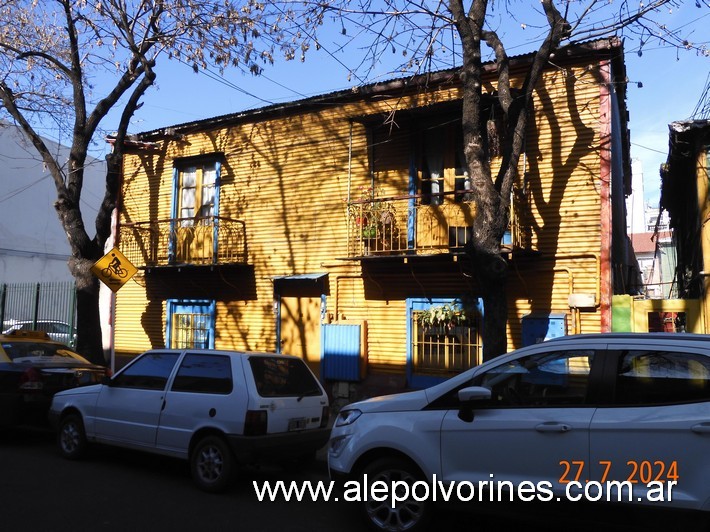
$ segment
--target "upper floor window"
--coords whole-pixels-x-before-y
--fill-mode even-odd
[[[182,226],[195,225],[196,221],[204,224],[206,219],[216,214],[216,194],[218,170],[217,162],[211,161],[200,164],[182,167],[178,169],[178,192],[177,197],[178,201],[177,214]]]
[[[208,263],[213,262],[216,254],[217,226],[215,218],[219,213],[219,199],[220,163],[214,158],[184,161],[175,167],[173,217],[174,221],[172,229],[170,254],[172,262],[189,263]]]

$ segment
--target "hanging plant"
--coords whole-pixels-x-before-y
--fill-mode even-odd
[[[428,308],[422,311],[417,314],[417,321],[419,325],[426,328],[433,327],[446,327],[449,331],[455,327],[468,324],[468,317],[466,311],[458,305],[453,302],[451,304],[435,305]]]

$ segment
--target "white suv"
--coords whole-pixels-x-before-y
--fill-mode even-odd
[[[333,480],[358,481],[365,518],[378,530],[411,530],[423,527],[430,516],[434,500],[469,501],[508,501],[511,492],[517,500],[598,500],[710,511],[710,335],[662,334],[606,334],[569,336],[525,347],[474,368],[429,389],[359,402],[346,406],[336,418],[328,450],[329,469]]]
[[[72,459],[82,456],[88,442],[97,442],[172,456],[189,460],[194,481],[204,491],[219,491],[226,487],[237,464],[255,461],[280,461],[310,457],[327,442],[329,403],[322,386],[301,359],[285,355],[229,352],[212,350],[155,350],[144,353],[104,383],[60,392],[55,395],[50,410],[50,420],[58,430],[58,447],[63,456]]]

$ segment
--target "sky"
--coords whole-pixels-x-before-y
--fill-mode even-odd
[[[136,133],[261,107],[275,103],[283,103],[351,87],[358,82],[348,80],[347,66],[353,65],[360,50],[353,46],[337,54],[331,52],[338,47],[327,36],[321,40],[323,50],[308,52],[305,61],[278,61],[275,65],[267,67],[261,77],[227,70],[222,78],[216,71],[195,73],[189,67],[171,60],[159,65],[156,86],[146,94],[141,107],[131,120],[130,133]],[[627,37],[625,41],[627,75],[630,82],[627,89],[627,105],[630,115],[631,157],[640,161],[643,170],[644,198],[653,206],[658,206],[660,180],[658,170],[667,157],[668,123],[689,118],[700,100],[710,72],[710,58],[694,52],[650,44],[643,48],[643,55],[638,55],[638,43]],[[710,7],[697,8],[692,0],[662,14],[669,28],[695,28],[692,38],[695,42],[710,42]],[[524,40],[537,42],[534,28],[521,31],[521,24],[527,20],[526,3],[522,2],[514,17],[500,16],[494,22],[504,38],[512,56],[533,50]],[[391,65],[378,66],[368,82],[392,78]],[[110,116],[103,126],[110,130],[112,118],[117,125],[117,118]],[[107,150],[106,146],[98,145],[96,151]]]

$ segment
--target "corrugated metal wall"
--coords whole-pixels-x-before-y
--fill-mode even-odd
[[[406,297],[453,297],[475,288],[454,263],[445,270],[381,272],[375,277],[364,275],[359,263],[337,260],[347,255],[347,192],[356,197],[358,188],[371,186],[368,148],[373,150],[377,182],[387,182],[387,193],[407,194],[412,143],[410,131],[393,127],[391,136],[379,131],[370,147],[365,126],[349,118],[416,105],[455,98],[458,89],[450,88],[433,94],[403,97],[399,94],[378,103],[351,103],[224,129],[191,134],[185,140],[167,143],[157,151],[126,156],[121,223],[171,218],[173,162],[179,158],[218,153],[224,154],[219,215],[246,221],[249,263],[254,269],[248,296],[220,298],[217,305],[216,347],[273,350],[276,340],[272,276],[329,271],[327,319],[366,321],[370,368],[402,367],[406,356]],[[536,98],[534,119],[529,125],[524,187],[531,207],[533,244],[548,258],[562,254],[557,261],[540,259],[514,262],[510,277],[510,307],[509,346],[519,346],[521,316],[533,312],[569,312],[567,301],[571,286],[577,291],[596,293],[600,275],[596,258],[600,251],[599,146],[599,86],[592,68],[582,65],[566,74],[553,69],[545,74]],[[136,353],[157,344],[164,335],[165,312],[163,296],[148,294],[143,282],[127,284],[116,296],[116,351],[123,354]],[[579,318],[582,332],[599,330],[599,312],[589,312]],[[245,280],[236,276],[232,281],[238,285]]]

